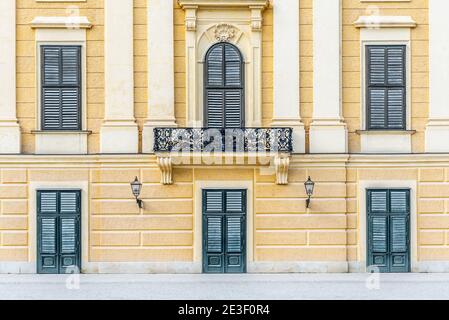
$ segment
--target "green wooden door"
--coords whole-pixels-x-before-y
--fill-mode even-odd
[[[203,272],[208,273],[242,273],[246,272],[246,190],[203,190]]]
[[[81,264],[80,243],[81,193],[79,190],[65,190],[61,191],[51,190],[39,190],[37,193],[37,234],[38,252],[37,267],[38,273],[46,274],[71,273],[79,270]]]
[[[378,268],[380,272],[391,273],[395,273],[410,272],[410,190],[402,189],[375,189],[367,191],[368,235],[368,257],[367,262],[368,266],[374,266]]]

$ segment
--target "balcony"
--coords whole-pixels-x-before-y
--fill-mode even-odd
[[[226,128],[222,129],[208,128],[154,128],[154,150],[156,153],[167,152],[197,152],[202,153],[206,152],[261,153],[292,153],[292,136],[293,130],[289,128]]]
[[[268,166],[272,173],[276,175],[276,183],[282,185],[288,184],[288,173],[290,161],[290,155],[293,151],[293,128],[225,128],[221,129],[209,128],[154,128],[154,149],[157,159],[157,163],[161,171],[161,183],[165,185],[173,184],[172,168],[175,164],[192,165],[191,159],[197,165],[198,161],[207,160],[207,165],[223,166],[223,157],[231,162],[225,160],[225,164],[236,165],[246,165],[251,164],[259,166]]]

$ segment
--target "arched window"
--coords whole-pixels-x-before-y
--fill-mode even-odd
[[[212,46],[208,51],[206,55],[205,74],[205,116],[205,126],[211,128],[239,128],[245,126],[244,113],[244,77],[243,58],[238,48],[229,43],[219,43]]]

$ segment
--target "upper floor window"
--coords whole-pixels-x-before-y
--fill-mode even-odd
[[[206,55],[205,76],[205,126],[212,128],[239,128],[245,126],[244,111],[244,76],[243,59],[241,53],[238,48],[231,44],[223,42],[216,44],[210,48]]]
[[[366,77],[367,95],[367,130],[406,130],[406,45],[369,45],[366,50],[367,54],[367,73]]]
[[[42,107],[41,118],[41,126],[42,130],[81,130],[81,46],[62,46],[46,45],[41,47],[41,103]]]

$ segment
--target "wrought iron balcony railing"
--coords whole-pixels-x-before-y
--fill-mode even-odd
[[[208,128],[154,128],[154,151],[157,152],[273,152],[292,153],[292,134],[293,130],[289,128],[226,128],[222,129]]]

